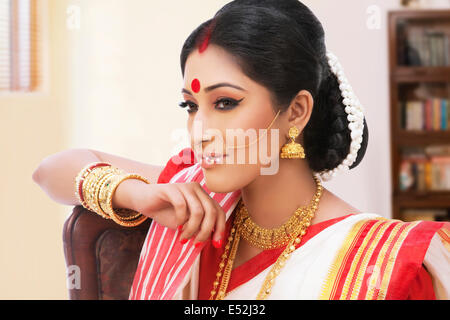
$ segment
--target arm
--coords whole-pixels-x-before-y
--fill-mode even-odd
[[[144,215],[153,219],[161,225],[174,229],[178,226],[186,224],[180,233],[184,240],[194,236],[197,241],[206,241],[215,227],[214,240],[218,241],[225,229],[225,213],[217,202],[206,194],[204,189],[197,182],[183,183],[163,183],[178,171],[192,164],[176,164],[170,159],[166,166],[149,165],[114,155],[88,149],[69,149],[49,156],[43,160],[33,174],[33,179],[47,194],[50,198],[59,203],[74,206],[80,204],[75,195],[75,178],[82,168],[93,162],[107,162],[127,172],[140,174],[149,180],[151,184],[135,179],[128,179],[120,183],[115,192],[112,200],[113,207],[128,208],[140,212]],[[158,185],[158,179],[161,173],[163,178]],[[192,150],[190,154],[191,160],[193,156]],[[183,156],[183,150],[178,155]]]
[[[140,174],[145,177],[152,183],[156,183],[163,166],[151,165],[140,162],[115,155],[89,149],[68,149],[49,156],[42,160],[33,173],[32,178],[44,191],[50,198],[56,202],[67,205],[81,205],[74,194],[74,184],[75,178],[82,168],[89,163],[101,161],[111,163],[112,165],[122,169],[127,172]],[[145,183],[141,181],[133,179],[128,179],[121,183],[114,194],[113,204],[119,207],[128,207],[129,201],[128,195],[130,189]]]

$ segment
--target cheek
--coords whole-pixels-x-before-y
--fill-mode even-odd
[[[226,141],[227,145],[235,148],[229,148],[227,151],[234,154],[234,158],[227,158],[227,162],[210,170],[204,170],[205,179],[207,187],[212,191],[217,192],[230,192],[244,187],[261,175],[261,167],[268,167],[273,160],[279,156],[280,135],[273,134],[272,140],[272,131],[268,130],[259,134],[259,129],[266,129],[274,119],[274,114],[269,104],[269,110],[264,116],[258,117],[252,116],[244,117],[246,116],[239,117],[239,125],[236,120],[233,127],[235,129],[242,129],[242,133],[235,135],[246,139],[233,139],[236,141]],[[248,130],[256,132],[253,136],[248,134]]]
[[[245,105],[238,117],[236,117],[236,126],[243,129],[244,131],[248,129],[255,129],[253,130],[263,129],[267,128],[270,123],[274,118],[274,114],[272,106],[266,100],[262,99],[254,99],[249,103]]]
[[[227,141],[227,145],[235,147],[229,150],[234,152],[237,156],[239,152],[241,157],[246,156],[245,166],[258,165],[262,162],[267,164],[267,161],[262,161],[261,157],[265,158],[275,156],[274,152],[279,151],[279,146],[282,139],[280,131],[276,127],[277,123],[275,118],[276,114],[270,104],[265,101],[261,101],[260,103],[256,103],[240,114],[234,123],[233,128],[240,130],[235,132],[235,136],[240,137],[234,141]],[[256,162],[250,158],[258,157]],[[267,128],[271,125],[270,129]]]

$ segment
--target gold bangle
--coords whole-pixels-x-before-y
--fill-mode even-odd
[[[84,207],[86,207],[84,197],[82,193],[82,187],[85,179],[90,172],[97,167],[104,166],[110,166],[110,164],[106,162],[93,162],[86,165],[81,169],[77,175],[74,180],[75,195],[77,199],[81,204]]]
[[[104,212],[101,207],[99,201],[99,193],[107,182],[109,178],[117,175],[119,173],[115,172],[107,172],[107,173],[103,175],[97,180],[93,189],[94,189],[93,196],[93,201],[94,211],[98,214],[104,218],[109,219],[110,219],[109,215]]]
[[[134,227],[139,225],[145,221],[148,217],[139,213],[138,217],[132,220],[123,220],[114,216],[112,216],[112,220],[119,224],[120,225],[128,227]],[[136,211],[129,209],[119,208],[115,208],[115,212],[119,211],[120,212],[131,212],[135,213]]]
[[[98,214],[106,219],[110,219],[109,215],[105,214],[98,206],[96,199],[96,194],[99,184],[104,177],[112,173],[119,173],[121,170],[112,166],[106,167],[99,167],[94,169],[86,178],[85,182],[87,183],[85,187],[83,183],[83,194],[86,200],[86,203],[89,210],[94,212]]]
[[[116,180],[123,179],[121,178],[127,174],[122,172],[121,174],[117,174],[108,176],[105,180],[100,189],[97,197],[100,210],[110,218],[110,216],[106,213],[108,210],[108,194],[113,193],[112,188]],[[124,221],[137,219],[141,214],[133,210],[127,209],[118,211],[116,207],[115,211],[119,217],[119,219]],[[119,212],[125,213],[127,215],[120,215]]]
[[[92,170],[86,177],[83,184],[82,189],[82,194],[85,200],[86,208],[91,211],[95,213],[95,210],[92,204],[93,202],[93,187],[96,181],[100,174],[104,174],[108,167],[97,167]]]
[[[130,227],[136,226],[140,224],[148,218],[140,213],[139,212],[135,219],[131,220],[125,220],[118,214],[114,211],[116,210],[119,212],[131,212],[136,213],[136,211],[129,209],[118,208],[118,209],[113,208],[112,203],[112,199],[115,192],[119,184],[125,180],[130,179],[137,179],[143,181],[148,184],[151,183],[147,179],[138,174],[125,174],[115,179],[110,183],[108,187],[108,191],[106,194],[106,205],[104,208],[104,212],[108,214],[111,218],[114,221],[120,225]]]

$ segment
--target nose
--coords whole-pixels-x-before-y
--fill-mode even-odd
[[[203,108],[199,108],[195,115],[195,117],[190,125],[190,130],[191,144],[196,153],[201,153],[206,146],[208,142],[212,141],[213,137],[209,133],[208,135],[209,122],[206,115],[200,110]]]

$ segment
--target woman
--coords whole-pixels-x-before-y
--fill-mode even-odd
[[[170,159],[164,168],[147,165],[93,150],[70,150],[47,158],[35,172],[34,179],[57,201],[68,204],[82,204],[96,212],[123,221],[125,216],[116,215],[113,208],[124,208],[152,218],[153,222],[143,246],[129,299],[447,299],[449,294],[448,263],[448,226],[441,222],[423,222],[405,223],[358,210],[321,186],[320,178],[329,179],[339,171],[356,167],[364,156],[368,140],[368,130],[359,102],[348,84],[337,59],[325,49],[323,28],[312,12],[298,0],[235,0],[226,5],[211,19],[200,25],[186,40],[181,53],[181,67],[184,80],[182,107],[187,108],[191,146]],[[145,177],[115,180],[116,188],[109,191],[111,206],[102,206],[101,193],[109,183],[101,183],[101,174],[91,180],[98,181],[98,208],[84,198],[90,195],[85,182],[90,173],[81,169],[99,161]],[[82,200],[60,186],[62,180],[69,184],[76,179]],[[57,169],[70,158],[63,173]],[[255,149],[260,152],[253,159]]]

